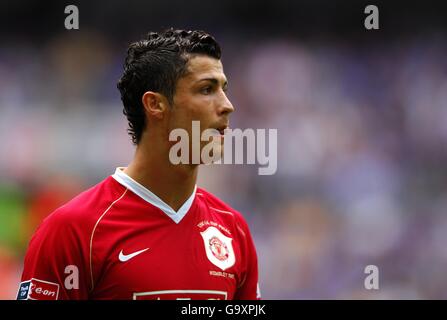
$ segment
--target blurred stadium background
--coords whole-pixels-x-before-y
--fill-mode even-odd
[[[254,236],[259,256],[262,295],[266,299],[408,299],[447,298],[447,91],[446,9],[436,2],[383,4],[378,2],[346,1],[342,3],[315,1],[207,2],[197,1],[104,1],[92,3],[85,1],[1,1],[0,6],[0,225],[0,299],[15,299],[25,251],[31,234],[46,215],[82,190],[95,184],[131,159],[133,152],[116,85],[128,43],[141,37],[148,31],[171,27],[208,30],[222,44],[224,67],[230,82],[230,97],[236,109],[232,119],[232,128],[278,128],[278,173],[273,176],[257,176],[257,166],[224,166],[202,167],[199,183],[245,214]],[[380,31],[366,31],[363,26],[365,5],[373,3],[380,7]],[[64,30],[64,7],[69,4],[79,5],[80,31]],[[380,268],[380,291],[364,290],[364,267],[371,264]]]

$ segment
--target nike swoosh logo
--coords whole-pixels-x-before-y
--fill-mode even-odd
[[[119,254],[119,259],[121,262],[125,262],[144,252],[148,250],[150,248],[147,248],[127,255],[126,256],[123,252],[123,249]]]

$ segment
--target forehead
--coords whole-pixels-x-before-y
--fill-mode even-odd
[[[208,78],[215,78],[220,81],[227,81],[223,71],[223,66],[221,61],[212,57],[201,55],[195,55],[190,58],[188,62],[186,67],[187,71],[184,77],[192,81],[197,81],[201,79]]]

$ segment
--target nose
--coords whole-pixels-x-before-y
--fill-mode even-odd
[[[219,113],[223,115],[228,115],[234,111],[234,108],[232,104],[224,92],[223,92],[221,104]]]

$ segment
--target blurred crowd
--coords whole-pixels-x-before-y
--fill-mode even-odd
[[[349,43],[330,38],[269,37],[246,39],[223,33],[217,38],[222,44],[224,69],[229,80],[229,96],[236,108],[231,120],[231,128],[278,129],[278,148],[278,172],[272,176],[258,176],[256,165],[214,165],[201,168],[199,183],[244,214],[251,228],[258,251],[262,294],[264,299],[395,299],[447,298],[447,197],[447,71],[445,34],[434,32],[423,37],[408,36],[366,44]],[[134,150],[126,130],[127,126],[116,85],[121,73],[126,46],[94,33],[82,32],[53,38],[36,46],[18,41],[0,46],[0,299],[14,299],[18,288],[24,254],[31,235],[46,215],[84,189],[97,183],[131,160]],[[380,290],[366,290],[364,285],[366,265],[376,265],[380,272]]]

